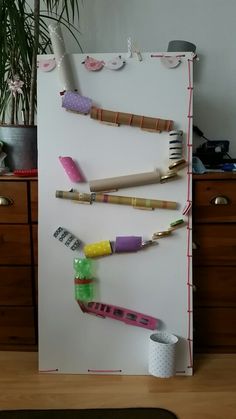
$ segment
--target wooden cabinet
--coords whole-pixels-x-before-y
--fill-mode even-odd
[[[236,174],[230,173],[211,173],[202,175],[194,175],[193,180],[193,240],[194,244],[193,257],[193,281],[195,286],[194,301],[194,342],[195,352],[235,352],[236,348],[236,235]]]
[[[19,178],[11,176],[2,176],[0,179],[0,350],[37,350],[37,293],[36,288],[37,260],[37,209],[38,205],[37,190],[38,185],[36,178]]]

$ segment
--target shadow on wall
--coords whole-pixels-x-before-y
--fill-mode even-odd
[[[194,98],[194,124],[201,127],[201,128],[206,134],[206,136],[212,140],[231,140],[227,136],[227,132],[232,132],[234,129],[235,112],[233,107],[229,100],[224,98],[224,104],[219,100],[212,100],[207,97],[200,96],[197,91],[195,91]],[[204,127],[201,121],[205,121]]]
[[[235,120],[234,104],[232,101],[232,96],[230,97],[226,94],[222,96],[223,87],[219,88],[216,84],[214,97],[208,93],[210,89],[206,91],[203,85],[203,81],[205,78],[204,72],[207,60],[206,55],[197,54],[199,59],[195,61],[193,70],[194,78],[194,100],[193,105],[194,109],[193,111],[194,119],[193,123],[198,126],[205,132],[207,137],[212,140],[234,140],[234,138],[230,138],[235,129],[234,119]],[[200,145],[203,141],[198,137],[194,135],[193,138],[193,143],[194,149]]]

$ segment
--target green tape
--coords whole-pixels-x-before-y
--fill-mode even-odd
[[[184,220],[182,219],[178,219],[180,220],[177,220],[171,223],[170,226],[170,227],[174,227],[183,223],[184,223]]]

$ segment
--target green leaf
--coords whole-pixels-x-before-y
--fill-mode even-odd
[[[82,0],[42,0],[41,3],[45,10],[41,10],[38,17],[39,21],[39,29],[35,31],[35,24],[38,18],[34,13],[39,0],[34,0],[34,8],[31,8],[26,0],[0,0],[0,72],[0,123],[8,123],[10,114],[9,108],[13,102],[14,107],[13,120],[14,124],[23,106],[27,114],[31,113],[36,110],[37,102],[36,91],[32,97],[30,102],[30,94],[32,87],[36,81],[36,72],[33,64],[35,61],[36,54],[51,53],[51,43],[45,18],[55,20],[61,23],[76,41],[81,51],[82,49],[79,40],[79,31],[74,25],[75,21],[78,22],[80,17],[80,7],[83,3]],[[16,100],[13,100],[13,96],[9,89],[8,80],[13,78],[17,73],[22,81],[24,81],[23,94],[18,94]]]

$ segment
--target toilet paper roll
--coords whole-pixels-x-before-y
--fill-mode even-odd
[[[117,236],[115,242],[115,253],[130,252],[135,252],[141,249],[142,243],[142,237],[140,236]]]
[[[109,255],[112,254],[112,250],[110,241],[109,241],[105,240],[107,241],[102,241],[85,245],[83,249],[84,255],[88,258],[92,258]]]
[[[148,369],[150,374],[156,377],[165,378],[171,377],[175,375],[176,346],[178,339],[175,335],[165,332],[160,331],[155,333],[150,336],[149,345],[149,364]]]
[[[79,169],[79,168],[75,163],[71,157],[67,156],[63,157],[64,156],[59,156],[59,160],[61,163],[65,171],[72,182],[83,182],[84,179],[82,174]]]
[[[62,107],[69,111],[75,112],[83,114],[87,114],[89,113],[92,106],[92,101],[89,97],[82,96],[76,92],[71,91],[67,91],[63,94],[62,99]]]
[[[72,70],[70,59],[69,55],[66,53],[64,41],[62,32],[60,24],[57,22],[51,22],[48,27],[52,45],[53,50],[59,74],[60,79],[62,84],[62,90],[75,90],[75,85]]]

